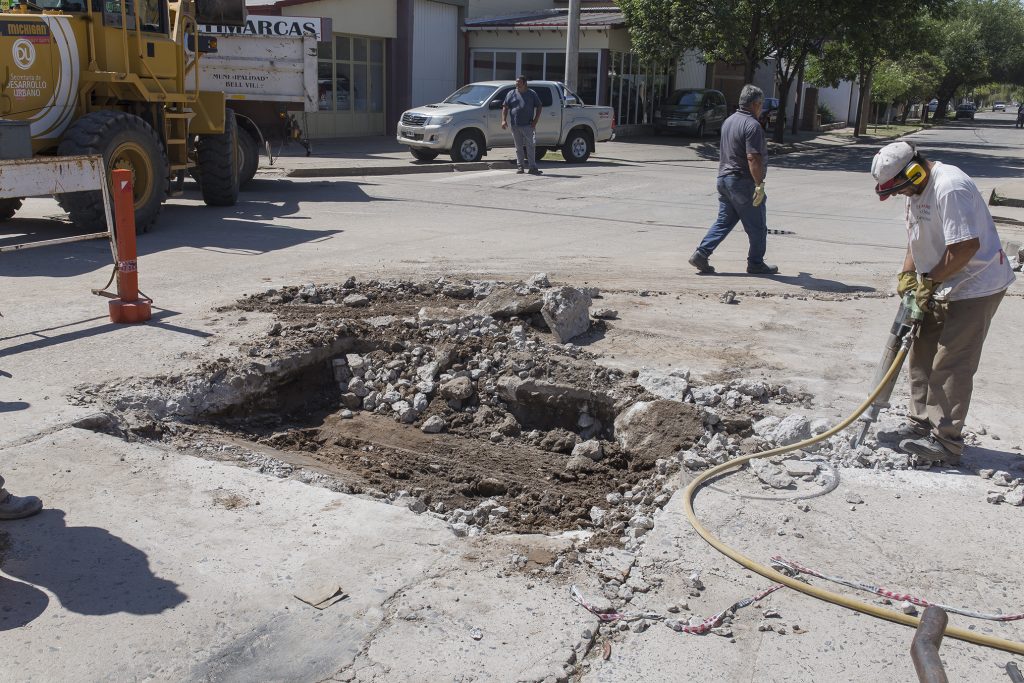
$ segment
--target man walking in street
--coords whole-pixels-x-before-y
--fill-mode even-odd
[[[760,275],[772,275],[778,273],[778,267],[764,263],[767,235],[765,194],[767,143],[759,119],[764,100],[763,91],[748,83],[741,90],[738,110],[727,119],[721,129],[720,158],[717,186],[719,197],[719,215],[688,262],[702,274],[713,274],[716,270],[709,264],[709,258],[738,222],[742,222],[749,241],[746,273]]]
[[[10,520],[24,518],[38,513],[42,508],[42,501],[38,498],[34,496],[29,496],[19,497],[9,493],[4,487],[5,479],[0,475],[0,520]]]
[[[509,127],[511,114],[511,130],[517,157],[517,173],[524,174],[524,166],[528,168],[530,174],[539,176],[542,172],[537,168],[535,146],[535,129],[541,114],[542,106],[540,99],[536,92],[527,87],[527,78],[520,74],[516,80],[516,87],[508,93],[503,104],[501,120],[503,130]]]
[[[901,141],[884,146],[872,160],[871,173],[877,183],[875,190],[882,201],[895,194],[906,196],[908,247],[896,290],[901,296],[913,290],[917,303],[926,314],[909,355],[909,374],[911,387],[909,422],[895,431],[877,433],[878,440],[898,443],[901,449],[918,457],[919,461],[958,465],[963,447],[962,431],[972,395],[973,381],[991,320],[1015,276],[1003,250],[991,215],[975,183],[957,167],[925,159],[911,143]]]

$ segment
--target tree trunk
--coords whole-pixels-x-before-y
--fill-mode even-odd
[[[908,99],[904,104],[904,108],[901,117],[900,121],[901,125],[906,125],[909,114],[911,107],[911,101]]]
[[[790,90],[792,81],[792,75],[789,79],[781,78],[779,84],[779,106],[776,119],[776,124],[773,130],[773,140],[778,143],[783,142],[785,130],[785,119],[787,108],[788,94]]]
[[[795,109],[793,113],[793,121],[791,129],[791,133],[795,135],[798,134],[804,98],[803,85],[804,73],[804,69],[806,62],[806,58],[802,61],[798,72],[797,81],[797,87],[795,105]]]
[[[862,69],[860,77],[858,108],[854,136],[858,137],[866,135],[866,129],[867,119],[869,115],[868,110],[870,103],[871,82],[873,78],[873,69],[866,71]]]

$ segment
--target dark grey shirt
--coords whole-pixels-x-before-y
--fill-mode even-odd
[[[719,176],[736,176],[752,179],[747,158],[748,152],[762,155],[762,160],[766,161],[767,147],[764,131],[758,121],[750,112],[740,109],[726,119],[721,130]]]
[[[505,98],[504,105],[509,108],[509,124],[513,126],[527,126],[531,125],[536,115],[537,109],[542,107],[540,99],[536,92],[528,88],[521,94],[517,88],[513,88]]]

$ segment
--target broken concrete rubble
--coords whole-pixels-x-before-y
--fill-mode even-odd
[[[589,308],[591,304],[591,297],[572,287],[562,287],[544,292],[541,313],[557,342],[565,343],[586,332],[590,325]]]

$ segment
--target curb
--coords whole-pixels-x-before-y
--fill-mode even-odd
[[[507,161],[489,161],[458,163],[411,162],[385,166],[329,166],[310,168],[295,168],[284,171],[284,177],[303,178],[316,178],[362,176],[397,175],[432,173],[445,173],[496,170],[502,170],[514,167],[514,162]],[[826,145],[807,142],[784,143],[769,150],[769,156],[776,156],[796,152],[844,146],[856,143],[852,142],[835,145]],[[626,159],[617,159],[618,162],[637,163]],[[269,166],[268,171],[274,168]]]

